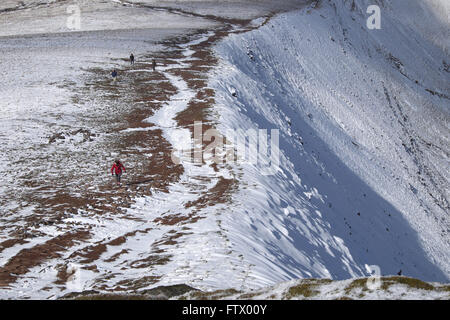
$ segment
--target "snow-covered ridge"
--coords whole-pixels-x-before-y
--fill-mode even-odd
[[[430,283],[411,278],[394,276],[396,277],[363,278],[335,281],[328,279],[304,279],[294,280],[255,290],[244,291],[233,289],[225,289],[206,292],[184,285],[159,286],[151,289],[124,295],[120,294],[106,294],[94,291],[67,294],[61,299],[90,300],[129,299],[144,300],[162,299],[181,300],[270,300],[448,300],[450,296],[450,286],[437,283]]]
[[[262,28],[246,34],[230,36],[215,49],[223,61],[210,85],[216,89],[222,130],[258,128],[280,130],[281,164],[279,174],[263,177],[253,165],[244,166],[243,186],[234,199],[236,206],[226,217],[223,224],[235,249],[252,265],[247,280],[249,286],[262,286],[298,277],[321,277],[339,279],[369,275],[369,265],[379,265],[382,275],[403,274],[427,280],[448,281],[450,274],[450,258],[448,211],[449,161],[449,60],[445,38],[433,37],[449,27],[448,20],[429,21],[425,18],[437,13],[429,8],[449,8],[445,1],[377,1],[381,8],[382,30],[369,30],[366,26],[366,10],[372,1],[319,1],[314,9],[303,10],[278,16]]]
[[[69,176],[75,166],[67,155],[82,151],[88,175],[100,170],[99,180],[110,181],[101,169],[117,154],[127,154],[126,164],[133,161],[128,147],[113,152],[106,136],[108,119],[86,131],[79,131],[80,121],[88,115],[100,122],[118,103],[114,92],[126,95],[123,106],[134,107],[133,90],[125,90],[141,76],[153,91],[177,90],[162,101],[155,100],[156,92],[135,103],[146,107],[161,102],[161,108],[148,120],[163,131],[163,136],[177,148],[189,143],[187,130],[173,127],[173,118],[196,93],[188,86],[180,67],[199,75],[198,70],[213,68],[204,56],[209,44],[192,49],[212,35],[208,31],[186,36],[192,20],[197,28],[210,27],[212,22],[179,11],[174,17],[165,11],[129,5],[130,1],[92,2],[92,11],[86,13],[93,23],[80,33],[64,33],[64,19],[52,25],[42,13],[46,5],[16,11],[17,17],[4,24],[1,53],[14,60],[0,63],[4,80],[0,87],[3,124],[4,153],[0,155],[4,183],[0,187],[2,194],[2,244],[15,237],[0,254],[0,268],[12,260],[20,265],[22,251],[63,235],[64,230],[89,228],[91,237],[61,248],[61,256],[45,255],[0,290],[0,297],[57,297],[73,290],[127,291],[183,283],[208,292],[217,289],[252,290],[297,278],[321,278],[344,279],[366,276],[377,265],[383,275],[400,273],[422,279],[445,282],[449,279],[448,206],[448,133],[448,55],[444,39],[435,36],[447,26],[440,21],[422,27],[414,20],[430,14],[426,5],[411,1],[376,1],[382,9],[382,31],[370,31],[365,28],[366,10],[371,1],[319,1],[314,8],[279,15],[258,30],[228,37],[216,49],[220,62],[206,90],[215,92],[211,116],[224,134],[227,129],[280,129],[281,166],[274,176],[262,176],[259,168],[241,164],[217,171],[210,167],[185,164],[183,176],[169,186],[167,192],[152,190],[151,195],[134,198],[131,206],[124,210],[102,209],[101,214],[91,206],[73,209],[48,225],[45,219],[23,228],[23,221],[37,213],[33,202],[22,198],[20,182],[44,177],[46,166],[53,177]],[[230,202],[208,203],[208,196],[221,178],[235,178],[239,187]],[[127,27],[152,28],[156,23],[145,20],[154,14],[165,18],[161,26],[173,26],[172,18],[185,27],[182,31],[145,29],[115,31],[117,19],[137,16]],[[103,90],[80,91],[78,103],[72,99],[73,88],[84,88],[89,82],[85,69],[92,69],[100,83],[105,81]],[[146,78],[152,74],[150,58],[162,45],[165,53],[160,78]],[[50,14],[65,18],[63,1],[51,1]],[[137,146],[140,155],[164,160],[163,153]],[[38,28],[16,29],[28,16],[35,16]],[[140,123],[119,133],[148,132],[153,127]],[[111,9],[111,21],[96,19],[102,6]],[[123,69],[117,84],[109,84],[111,68]],[[46,151],[54,152],[52,167],[39,160]],[[125,61],[131,50],[139,58],[135,68]],[[34,232],[26,242],[14,230]],[[211,14],[212,7],[197,7],[199,14]],[[192,203],[205,200],[210,206],[191,207]],[[183,37],[172,37],[165,47],[163,39],[181,32]],[[14,37],[31,32],[59,33]],[[184,0],[177,5],[183,10],[192,3]],[[68,270],[76,270],[75,276],[65,280]],[[52,197],[52,189],[37,196]],[[5,11],[0,17],[13,17]]]
[[[178,299],[186,298],[191,299],[214,299],[237,300],[241,299],[268,300],[355,300],[448,300],[450,296],[449,291],[449,286],[436,283],[429,283],[410,278],[397,276],[377,279],[371,278],[363,278],[335,281],[327,279],[310,279],[294,280],[282,283],[266,288],[245,292],[241,292],[234,290],[220,290],[213,292],[206,292],[191,291],[186,294],[173,298]]]
[[[213,21],[199,17],[193,17],[171,13],[166,10],[158,10],[144,9],[137,6],[125,5],[120,1],[81,0],[77,1],[64,0],[30,1],[15,1],[7,0],[3,13],[1,8],[0,22],[2,27],[0,31],[0,37],[9,36],[62,33],[78,33],[83,32],[140,29],[185,29],[208,28],[218,26]]]

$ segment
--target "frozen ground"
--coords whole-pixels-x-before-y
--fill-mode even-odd
[[[176,146],[170,132],[159,133],[188,102],[203,103],[198,97],[211,94],[204,87],[204,70],[210,69],[214,59],[208,56],[209,37],[215,34],[205,29],[231,28],[232,22],[214,17],[204,17],[178,10],[122,5],[112,2],[83,2],[81,30],[68,31],[64,24],[67,1],[27,2],[18,6],[12,2],[2,13],[2,54],[10,59],[2,61],[2,74],[5,80],[0,88],[2,99],[2,136],[5,142],[2,154],[2,171],[5,177],[1,187],[2,210],[0,255],[2,267],[0,276],[2,297],[55,297],[65,292],[94,288],[105,290],[135,290],[153,285],[162,279],[166,282],[198,280],[214,287],[216,280],[207,280],[215,268],[227,259],[235,270],[242,259],[231,255],[212,211],[201,207],[212,206],[219,212],[223,210],[232,176],[224,171],[217,172],[207,165],[201,167],[185,166],[183,176],[166,161],[170,154],[165,138]],[[111,161],[117,156],[121,157],[133,174],[126,178],[127,190],[115,190],[106,174]],[[126,57],[133,51],[138,60],[135,67],[129,67]],[[113,68],[119,69],[119,81],[115,84],[108,77]],[[136,16],[135,29],[125,30],[131,26],[118,23],[122,19],[132,21]],[[142,115],[151,114],[163,106],[162,111],[142,123]],[[158,60],[158,72],[150,71],[152,57]],[[72,271],[76,269],[75,284],[71,283]],[[173,130],[178,137],[186,130]],[[191,231],[190,224],[196,224],[195,232]],[[207,197],[209,190],[215,194],[212,198]],[[142,194],[150,194],[152,198],[142,198]],[[23,22],[34,21],[34,26]],[[196,273],[185,272],[186,268]]]
[[[282,283],[266,288],[245,292],[226,290],[220,290],[213,292],[205,293],[192,291],[175,299],[185,298],[192,299],[222,299],[229,300],[244,299],[265,300],[269,299],[282,300],[303,300],[307,299],[312,300],[378,300],[382,299],[397,300],[449,300],[449,287],[438,283],[427,283],[417,280],[405,277],[383,277],[376,281],[371,278],[363,278],[335,281],[324,279],[312,279],[296,280]]]
[[[129,295],[88,291],[79,293],[75,292],[65,296],[61,299],[91,300],[102,300],[117,299],[140,300],[168,299],[175,300],[291,300],[381,300],[385,299],[394,300],[448,300],[450,286],[437,283],[430,283],[406,277],[392,276],[393,277],[369,278],[360,278],[344,280],[316,279],[302,279],[289,281],[255,290],[246,291],[233,289],[225,289],[206,292],[184,285],[161,286]]]
[[[198,17],[170,13],[166,10],[158,10],[133,6],[124,6],[118,1],[84,1],[49,0],[45,1],[10,1],[8,8],[14,8],[2,13],[1,18],[2,27],[0,31],[0,36],[26,35],[43,33],[47,34],[52,33],[82,32],[104,30],[127,30],[152,29],[152,34],[159,34],[161,29],[192,29],[210,27],[214,25],[212,21]],[[79,8],[80,19],[79,28],[72,18],[79,12],[75,8]],[[17,2],[25,4],[18,6]]]
[[[257,18],[250,28],[237,19],[256,18],[292,5],[302,5],[302,1],[283,2],[283,8],[274,1],[240,1],[102,1],[82,2],[81,31],[66,30],[67,1],[9,1],[0,4],[0,53],[9,60],[0,60],[0,95],[2,151],[0,168],[4,178],[0,187],[0,298],[54,298],[72,291],[134,292],[158,286],[184,283],[206,291],[230,288],[247,291],[298,278],[322,278],[345,279],[370,275],[368,265],[379,265],[382,275],[402,274],[425,280],[449,282],[448,194],[448,122],[449,80],[448,42],[446,38],[448,4],[438,0],[383,3],[383,30],[371,32],[365,28],[367,0],[320,2],[313,7],[276,16],[269,22]],[[179,149],[189,146],[192,120],[201,120],[227,134],[227,129],[280,129],[281,162],[276,174],[264,176],[260,166],[239,163],[213,167],[210,162],[197,167],[183,160],[181,170],[169,161],[171,146]],[[112,158],[119,156],[132,168],[125,178],[130,187],[115,190],[106,174]],[[118,83],[112,83],[108,77],[112,68],[120,69]],[[137,56],[137,64],[131,68],[126,60],[131,51]],[[151,72],[151,58],[158,57],[158,72]],[[424,26],[416,23],[431,15],[437,18]],[[215,48],[216,58],[211,53],[211,44],[223,39]],[[435,298],[446,297],[437,292]]]
[[[235,19],[253,19],[263,16],[268,13],[284,11],[302,7],[306,1],[302,0],[285,0],[281,1],[277,0],[184,0],[180,1],[154,0],[127,0],[129,1],[119,0],[124,3],[141,4],[151,6],[168,7],[196,13],[202,15],[209,15]]]

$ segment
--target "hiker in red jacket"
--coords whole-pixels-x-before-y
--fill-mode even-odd
[[[126,170],[122,163],[117,159],[113,165],[111,169],[111,172],[114,177],[114,175],[116,176],[117,184],[120,185],[121,183],[121,179],[122,171],[126,172]]]

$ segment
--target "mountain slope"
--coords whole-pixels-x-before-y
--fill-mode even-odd
[[[449,93],[448,46],[441,38],[428,38],[431,29],[437,34],[448,27],[448,22],[430,23],[424,28],[414,22],[432,14],[430,7],[419,1],[378,1],[382,14],[382,30],[369,30],[366,26],[368,1],[318,1],[315,8],[284,14],[254,32],[229,37],[218,46],[217,53],[224,59],[211,86],[217,90],[217,101],[222,131],[254,128],[279,129],[281,161],[276,175],[261,176],[259,166],[242,163],[234,167],[243,169],[242,186],[234,198],[236,205],[226,216],[222,225],[228,232],[234,250],[244,255],[244,260],[251,263],[248,275],[248,283],[263,285],[297,277],[327,277],[342,279],[370,274],[367,265],[378,265],[383,275],[402,274],[427,280],[449,281],[448,197],[449,111]],[[444,2],[432,1],[425,3],[448,8]]]
[[[4,147],[1,166],[4,175],[0,189],[0,298],[57,298],[70,292],[133,293],[182,283],[205,291],[229,289],[246,292],[299,278],[325,278],[337,280],[365,277],[378,268],[382,276],[400,273],[423,280],[447,282],[449,277],[448,198],[448,129],[449,71],[446,11],[449,7],[443,0],[378,2],[382,10],[382,30],[367,30],[366,23],[368,1],[318,1],[305,9],[277,15],[270,10],[279,1],[271,0],[262,8],[253,0],[230,1],[230,7],[218,1],[83,1],[83,29],[69,33],[61,15],[66,15],[66,1],[29,2],[27,7],[16,1],[8,1],[8,10],[0,12],[3,21],[2,54],[13,59],[0,62],[6,80],[0,86]],[[206,151],[207,141],[196,142],[194,121],[204,121],[200,133],[207,134],[207,129],[218,128],[230,147],[239,151],[238,140],[232,145],[234,134],[243,139],[247,131],[279,129],[280,163],[263,155],[256,164],[241,162],[216,164],[206,155],[204,163],[189,163],[190,154],[174,153],[193,147]],[[122,189],[115,186],[108,171],[115,157],[120,157],[128,168]],[[17,26],[32,16],[43,28],[23,31],[26,35],[17,35]],[[123,31],[118,17],[133,18]],[[135,66],[126,60],[131,50],[137,58]],[[116,82],[108,76],[114,67],[120,74]],[[266,146],[264,131],[260,131],[260,148]],[[220,16],[212,14],[225,6],[229,9]],[[303,6],[308,1],[292,0],[290,4]],[[159,61],[155,72],[151,68],[153,58]],[[430,22],[423,26],[416,22],[427,18]],[[257,149],[248,153],[254,161]],[[441,291],[436,297],[445,298]]]
[[[233,289],[228,289],[206,292],[184,285],[163,286],[130,294],[102,294],[95,291],[68,294],[61,299],[89,300],[156,300],[160,299],[197,300],[216,300],[220,299],[227,300],[318,300],[378,300],[382,299],[403,300],[446,300],[450,298],[449,292],[450,286],[437,283],[430,283],[411,278],[394,276],[380,278],[379,281],[372,278],[363,278],[335,281],[328,279],[308,279],[294,280],[255,290],[244,292]]]

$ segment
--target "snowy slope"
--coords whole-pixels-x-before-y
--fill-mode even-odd
[[[298,11],[279,16],[263,27],[250,33],[231,36],[218,46],[217,53],[224,59],[211,84],[219,93],[217,99],[222,131],[255,128],[280,130],[281,163],[277,175],[261,176],[259,167],[247,164],[235,165],[243,168],[242,187],[234,198],[236,206],[226,214],[223,225],[236,251],[244,254],[244,260],[251,263],[248,280],[252,284],[264,285],[298,277],[330,277],[334,279],[345,279],[369,274],[366,265],[378,265],[383,275],[395,274],[401,270],[403,274],[427,280],[448,281],[450,274],[450,252],[448,232],[449,102],[448,37],[437,37],[448,31],[448,4],[444,1],[378,1],[382,11],[382,30],[366,29],[366,10],[371,1],[341,1],[320,1],[315,9]],[[440,20],[418,24],[437,12],[441,12]]]
[[[165,190],[151,180],[158,180],[159,171],[145,182],[139,181],[139,171],[162,167],[157,162],[167,162],[161,147],[162,142],[154,132],[133,143],[116,144],[136,132],[149,132],[149,123],[164,130],[164,137],[176,147],[190,137],[189,131],[181,128],[164,128],[177,123],[171,119],[198,95],[177,72],[181,68],[189,69],[196,62],[195,78],[207,78],[197,70],[209,67],[207,60],[204,67],[193,55],[199,53],[189,47],[208,40],[215,22],[195,15],[138,6],[134,7],[87,1],[82,5],[82,31],[66,32],[64,21],[66,1],[51,1],[39,3],[27,0],[25,8],[17,7],[1,13],[2,25],[1,52],[7,59],[0,61],[3,82],[0,86],[3,148],[0,155],[3,178],[0,187],[0,298],[51,298],[72,291],[94,289],[124,291],[172,282],[200,283],[206,288],[227,285],[239,286],[246,275],[242,257],[230,253],[227,239],[223,235],[217,218],[226,208],[224,199],[201,208],[207,192],[230,177],[228,172],[217,172],[207,165],[200,167],[186,166],[180,179]],[[110,162],[119,155],[132,173],[124,178],[126,182],[137,182],[128,189],[146,189],[151,196],[136,198],[133,190],[119,190],[111,186],[111,176],[107,174]],[[156,102],[163,107],[146,122],[134,121],[130,130],[122,127],[122,118],[134,120],[143,105],[150,114]],[[117,30],[117,21],[105,19],[102,12],[109,16],[126,18],[131,23],[123,26],[145,29]],[[109,79],[111,68],[119,68],[121,75],[117,85]],[[139,17],[147,17],[149,25],[130,21],[139,9]],[[126,59],[131,50],[137,57],[137,66],[130,66]],[[18,28],[29,19],[35,21],[39,28]],[[158,54],[158,72],[151,72],[151,59]],[[226,272],[220,274],[214,271],[226,265]],[[69,280],[65,278],[73,269],[76,275]],[[153,22],[155,18],[167,17],[165,21]],[[100,201],[107,205],[98,211]],[[74,238],[64,243],[65,235]],[[185,140],[176,141],[181,135]]]
[[[381,278],[378,283],[374,286],[374,279],[368,278],[362,278],[336,281],[332,281],[327,279],[308,279],[294,280],[277,284],[273,286],[266,288],[244,292],[228,290],[220,290],[208,293],[192,291],[174,299],[201,299],[199,300],[211,299],[240,300],[238,299],[271,300],[283,300],[287,299],[298,300],[407,300],[449,300],[448,286],[437,283],[428,283],[415,279],[395,276]]]
[[[54,33],[68,33],[105,30],[111,31],[116,30],[125,30],[154,29],[154,33],[159,33],[161,29],[190,29],[210,27],[215,26],[211,21],[197,17],[175,15],[167,11],[144,9],[129,5],[123,5],[121,1],[101,1],[81,0],[77,1],[59,0],[48,0],[40,1],[28,0],[24,1],[8,0],[0,5],[0,22],[2,26],[0,30],[0,36],[28,35]],[[75,17],[79,17],[79,26],[74,21]]]
[[[367,265],[379,265],[382,275],[402,274],[424,280],[447,282],[449,278],[448,197],[448,125],[449,77],[447,4],[444,0],[377,2],[382,8],[382,31],[368,31],[365,25],[367,1],[321,1],[314,7],[276,16],[266,24],[259,18],[251,26],[264,25],[256,30],[229,36],[215,48],[219,62],[207,85],[215,90],[210,116],[224,135],[230,129],[278,129],[280,133],[280,165],[274,175],[263,175],[264,167],[239,162],[218,168],[183,163],[183,174],[162,191],[150,184],[150,195],[135,197],[129,206],[120,206],[122,191],[116,193],[117,207],[100,211],[73,203],[73,210],[65,210],[58,221],[49,226],[43,219],[30,226],[26,220],[37,213],[33,197],[51,198],[55,191],[26,184],[38,177],[60,177],[58,187],[77,190],[77,164],[73,159],[81,158],[86,164],[82,180],[108,182],[111,177],[103,174],[112,158],[121,155],[127,164],[142,161],[128,147],[112,148],[109,124],[118,124],[108,117],[114,106],[131,113],[131,119],[140,115],[133,107],[141,104],[150,109],[157,97],[161,106],[152,116],[119,131],[123,134],[161,130],[163,137],[176,149],[190,146],[190,131],[177,125],[175,116],[209,88],[194,88],[182,70],[195,73],[194,82],[207,76],[198,70],[210,70],[206,44],[220,23],[197,14],[220,14],[238,19],[264,15],[277,1],[265,1],[264,11],[252,1],[232,1],[235,11],[217,1],[100,1],[83,3],[82,32],[66,32],[64,18],[67,1],[25,1],[27,8],[20,8],[19,2],[8,0],[4,6],[15,10],[2,12],[1,53],[13,60],[0,60],[2,80],[0,87],[3,148],[0,160],[4,183],[0,184],[2,244],[17,236],[14,229],[25,233],[25,242],[18,241],[0,251],[0,267],[22,260],[24,250],[41,246],[66,232],[89,230],[90,237],[65,245],[59,256],[44,254],[13,282],[0,289],[0,298],[54,298],[69,292],[90,290],[127,292],[165,285],[184,283],[205,291],[228,288],[247,290],[270,286],[276,283],[299,278],[320,278],[345,279],[370,275]],[[55,145],[48,142],[52,134],[82,126],[90,129],[97,137],[84,143],[82,133]],[[229,202],[227,192],[216,202],[209,200],[217,185],[227,179],[238,182]],[[159,80],[147,78],[153,53],[160,50],[167,54],[158,68]],[[116,87],[104,82],[112,67],[127,70]],[[142,157],[166,161],[150,139]],[[132,68],[125,59],[132,50],[138,58],[138,64]],[[94,91],[81,89],[96,80],[103,85]],[[32,16],[37,25],[17,29]],[[176,92],[161,98],[156,93],[172,88]],[[76,270],[74,277],[63,278],[71,269]],[[152,6],[175,6],[175,11]],[[149,90],[151,99],[138,97]],[[89,77],[88,69],[96,71],[96,78]],[[427,18],[430,22],[423,25],[416,22]],[[140,90],[125,90],[131,84]],[[147,83],[133,82],[140,77]],[[192,28],[203,29],[193,35]],[[118,101],[117,92],[125,96]]]
[[[116,294],[107,294],[94,291],[67,294],[61,299],[90,300],[107,300],[111,299],[144,300],[166,299],[175,300],[293,300],[448,300],[450,297],[448,284],[432,283],[406,277],[392,276],[394,277],[382,277],[378,279],[370,278],[362,278],[343,280],[315,279],[298,279],[255,290],[244,291],[233,289],[225,289],[206,292],[184,285],[162,286],[130,295]]]
[[[136,5],[142,4],[147,6],[164,7],[174,8],[185,11],[203,15],[209,15],[235,19],[254,19],[262,16],[270,12],[277,12],[302,7],[307,0],[285,0],[281,1],[277,0],[117,0],[123,3],[128,3]]]

